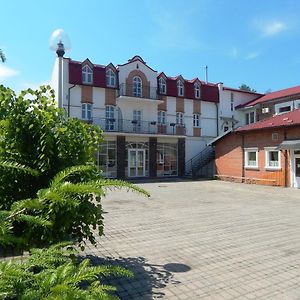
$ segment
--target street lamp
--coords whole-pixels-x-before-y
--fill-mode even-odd
[[[63,107],[63,101],[64,97],[63,90],[63,59],[65,52],[65,51],[70,50],[71,46],[70,40],[68,36],[64,31],[63,29],[57,29],[51,34],[50,41],[50,49],[54,51],[57,55],[58,59],[58,96],[57,94],[58,102],[58,107],[61,108]]]

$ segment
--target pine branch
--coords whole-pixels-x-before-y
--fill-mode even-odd
[[[27,173],[34,176],[38,176],[40,174],[39,171],[35,170],[31,168],[20,164],[16,162],[8,161],[1,161],[0,159],[0,168],[10,169],[14,169],[18,171]]]

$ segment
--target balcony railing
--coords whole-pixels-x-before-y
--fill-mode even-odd
[[[122,96],[132,97],[139,98],[145,98],[155,100],[160,100],[162,96],[157,93],[157,89],[156,87],[146,86],[140,86],[128,84],[120,84],[117,96],[119,97]]]
[[[127,133],[150,134],[174,135],[185,135],[186,131],[185,124],[181,125],[174,123],[159,124],[155,121],[143,121],[135,120],[115,119],[93,118],[93,124],[99,125],[103,131],[108,132],[120,132]]]

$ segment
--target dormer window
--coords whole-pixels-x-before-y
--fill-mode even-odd
[[[89,65],[86,65],[82,67],[82,82],[85,84],[92,84],[93,82],[93,72]]]
[[[159,93],[162,94],[166,94],[166,82],[164,78],[160,77],[159,80]]]
[[[195,90],[195,98],[199,99],[200,97],[200,86],[197,82],[194,86]]]
[[[182,82],[183,81],[178,80],[177,83],[177,88],[178,96],[184,96],[184,86]]]
[[[106,75],[106,85],[109,87],[115,87],[116,85],[116,76],[115,72],[111,71],[113,70],[109,68],[108,70],[107,68]]]

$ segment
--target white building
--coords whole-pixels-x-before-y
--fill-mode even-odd
[[[235,126],[244,118],[240,111],[236,111],[235,107],[246,103],[258,97],[259,94],[223,87],[223,84],[206,83],[196,78],[192,80],[186,80],[182,76],[170,77],[154,70],[139,56],[135,56],[126,63],[115,66],[111,63],[105,66],[95,64],[87,59],[81,62],[62,57],[61,90],[59,83],[59,58],[56,59],[52,76],[52,85],[58,96],[60,91],[62,100],[58,101],[69,115],[100,126],[104,132],[105,142],[100,146],[98,156],[98,163],[107,177],[148,177],[183,176],[188,171],[187,162],[205,148],[208,142],[223,132]]]

